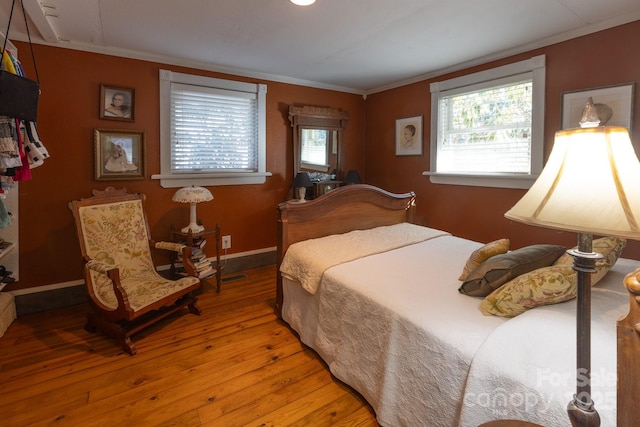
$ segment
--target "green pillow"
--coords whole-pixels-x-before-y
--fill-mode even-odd
[[[539,244],[525,247],[503,254],[495,255],[484,262],[469,274],[459,289],[461,293],[472,296],[485,297],[505,283],[514,278],[520,275],[542,267],[549,266],[566,251],[565,247],[559,245]]]

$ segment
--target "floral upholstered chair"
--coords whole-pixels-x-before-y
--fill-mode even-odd
[[[98,329],[108,336],[117,338],[128,353],[135,354],[137,349],[131,339],[131,335],[186,306],[192,314],[202,314],[192,293],[201,286],[200,280],[194,275],[194,267],[190,259],[190,247],[176,243],[151,241],[144,205],[144,194],[128,194],[125,189],[118,190],[110,187],[103,191],[93,190],[93,197],[70,202],[70,207],[75,218],[81,251],[84,261],[85,281],[93,313],[88,314],[85,329],[93,333]],[[153,262],[151,250],[156,248],[179,252],[188,275],[177,280],[167,279],[158,273]]]

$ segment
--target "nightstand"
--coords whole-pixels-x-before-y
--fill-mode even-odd
[[[221,280],[221,273],[223,266],[220,261],[221,240],[220,227],[217,223],[215,228],[206,228],[200,232],[190,232],[186,233],[176,229],[171,224],[170,239],[174,242],[182,243],[191,246],[192,250],[192,260],[196,268],[196,275],[202,281],[209,280],[215,277],[216,281],[216,292],[220,292]],[[178,277],[184,274],[184,270],[180,264],[177,256],[172,256],[170,272],[173,276]],[[207,255],[207,250],[210,254],[212,245],[215,251],[215,261],[212,261]],[[207,237],[213,235],[213,239]]]

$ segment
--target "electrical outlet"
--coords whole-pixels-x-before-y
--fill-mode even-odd
[[[227,236],[222,236],[222,249],[227,249],[231,248],[231,236],[229,235],[225,235]]]

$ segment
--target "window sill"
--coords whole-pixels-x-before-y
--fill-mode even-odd
[[[494,174],[467,174],[445,173],[440,173],[428,171],[424,171],[422,174],[429,177],[430,181],[435,184],[443,184],[487,187],[506,188],[529,189],[533,183],[537,179],[537,175],[503,174],[498,175]]]
[[[273,175],[269,172],[262,172],[260,173],[228,173],[206,174],[170,174],[166,175],[160,174],[151,175],[151,179],[159,179],[160,183],[163,188],[174,188],[194,185],[199,186],[243,185],[265,184],[266,178]]]

